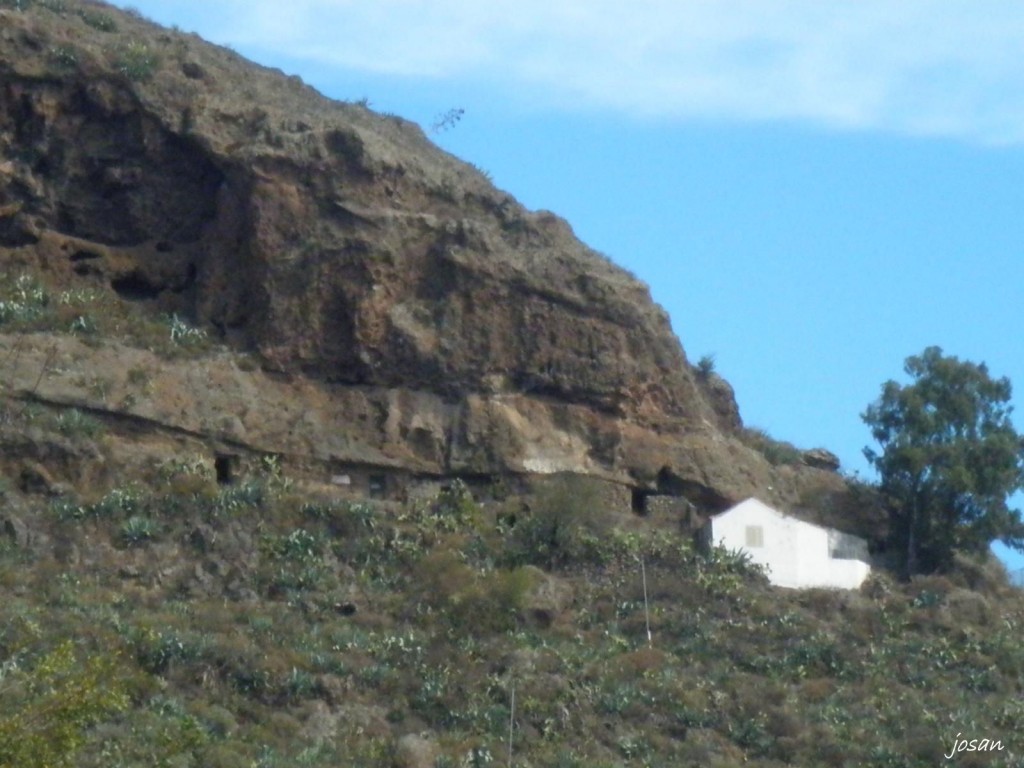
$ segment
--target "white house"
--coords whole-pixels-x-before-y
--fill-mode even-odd
[[[867,542],[862,538],[833,529],[821,527],[784,514],[754,498],[750,498],[711,518],[705,527],[704,534],[709,543],[721,545],[728,549],[744,551],[756,563],[766,566],[771,584],[792,588],[821,587],[847,589],[857,589],[870,572]]]

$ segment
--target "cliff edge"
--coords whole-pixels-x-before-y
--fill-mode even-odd
[[[379,468],[419,477],[533,475],[568,472],[594,476],[645,494],[677,495],[712,510],[751,495],[791,506],[813,489],[840,490],[844,481],[835,473],[796,462],[779,467],[746,443],[732,391],[722,379],[698,375],[644,284],[576,239],[569,225],[552,213],[528,211],[473,167],[439,149],[411,122],[324,97],[294,77],[264,68],[191,35],[165,29],[101,3],[82,3],[57,14],[39,3],[26,10],[0,10],[0,264],[6,274],[32,273],[54,292],[89,291],[114,305],[131,305],[144,314],[186,319],[225,346],[191,359],[169,358],[128,339],[89,340],[53,327],[29,336],[0,326],[0,354],[8,354],[4,385],[9,396],[86,409],[100,416],[242,451],[275,453],[315,471]],[[146,370],[147,387],[135,392],[130,370]],[[240,365],[234,352],[257,362]]]

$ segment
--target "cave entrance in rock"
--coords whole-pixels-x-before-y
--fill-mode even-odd
[[[646,516],[647,512],[646,504],[649,493],[639,488],[633,488],[631,491],[631,504],[632,512],[639,516]]]
[[[659,471],[656,481],[658,495],[681,496],[686,496],[686,484],[666,466]]]
[[[216,480],[219,485],[229,485],[234,483],[237,470],[237,457],[229,454],[216,454],[214,461],[214,465]]]

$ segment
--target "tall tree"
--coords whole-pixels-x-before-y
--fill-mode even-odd
[[[884,383],[880,397],[861,415],[881,449],[864,448],[865,455],[880,473],[881,488],[891,502],[894,541],[904,551],[907,574],[939,570],[951,563],[954,550],[982,552],[996,538],[1017,549],[1024,549],[1024,525],[1019,511],[1008,507],[1008,497],[1024,486],[1024,440],[1011,423],[1011,384],[1007,378],[992,379],[986,366],[943,355],[941,348],[932,346],[905,361],[905,372],[913,381],[905,386],[891,380]]]

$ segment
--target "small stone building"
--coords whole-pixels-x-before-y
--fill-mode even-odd
[[[745,552],[756,563],[765,566],[772,585],[790,588],[806,588],[817,587],[847,589],[857,589],[871,571],[866,540],[848,533],[815,525],[784,514],[754,498],[750,498],[711,518],[702,531],[703,540],[708,544],[720,544],[726,548]]]

